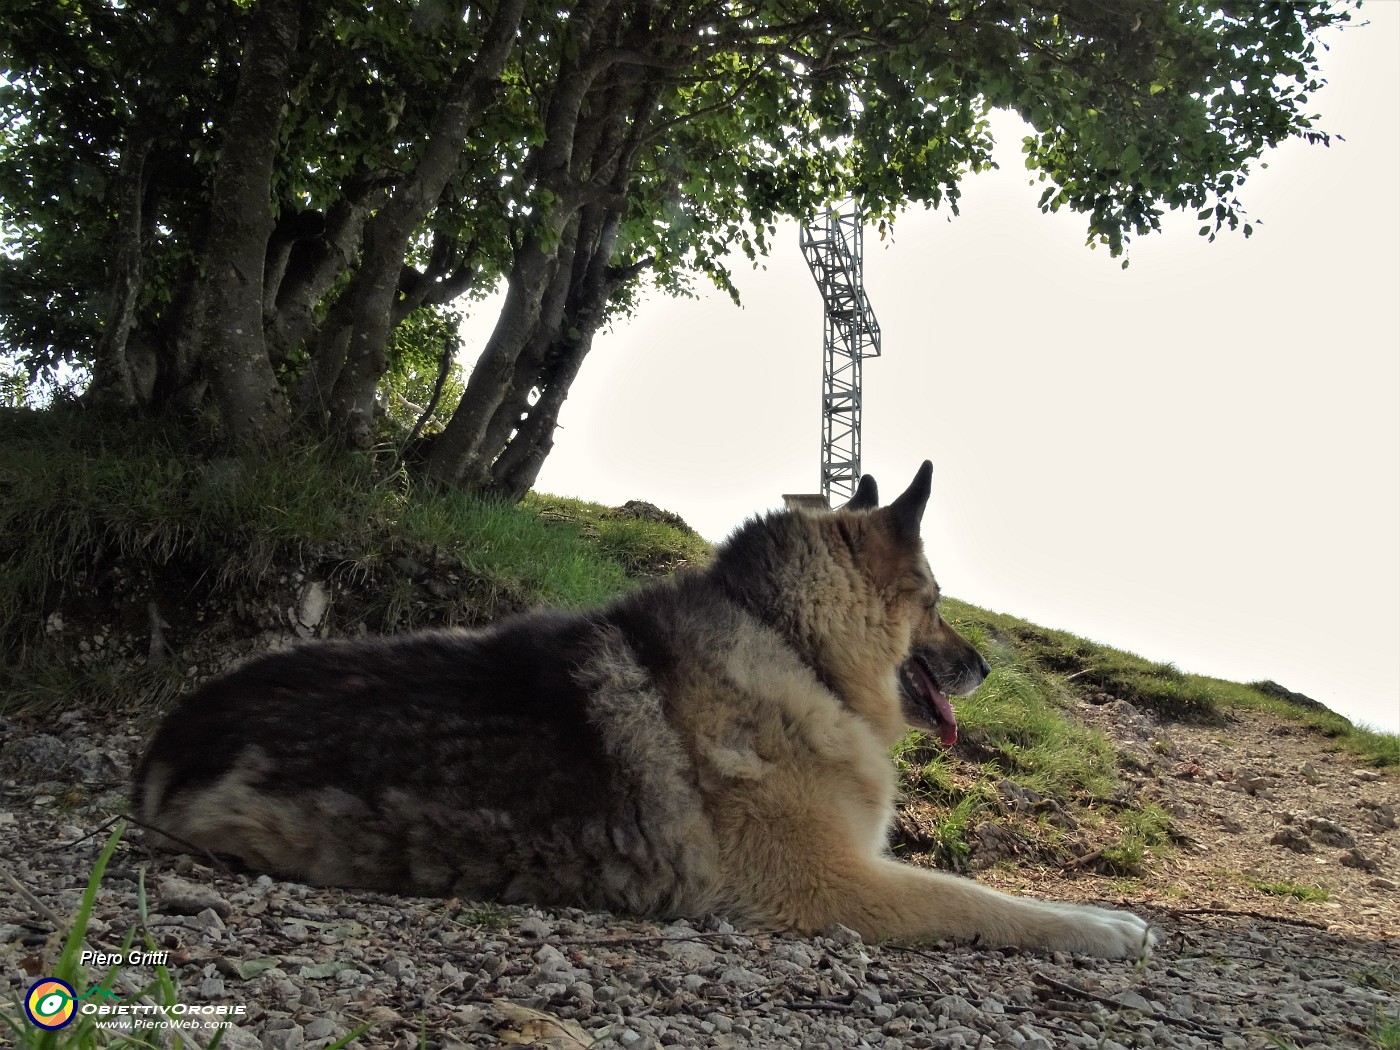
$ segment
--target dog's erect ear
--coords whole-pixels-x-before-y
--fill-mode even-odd
[[[878,491],[876,482],[872,475],[862,475],[855,492],[851,499],[842,509],[849,510],[869,510],[878,507]]]
[[[931,490],[932,463],[926,459],[919,469],[909,488],[903,493],[887,508],[897,534],[904,537],[913,538],[919,535],[921,521]]]

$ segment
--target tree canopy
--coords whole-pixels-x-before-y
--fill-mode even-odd
[[[191,0],[148,6],[113,0],[0,0],[0,238],[0,350],[38,376],[75,365],[92,376],[83,402],[119,410],[211,417],[225,444],[253,448],[299,427],[369,447],[412,385],[423,401],[455,383],[461,395],[422,449],[421,468],[435,479],[517,497],[529,488],[552,444],[560,409],[601,325],[651,285],[683,294],[698,277],[732,290],[727,261],[735,247],[756,259],[782,217],[803,217],[851,196],[879,223],[910,203],[957,205],[959,180],[990,164],[990,110],[1013,109],[1031,125],[1025,159],[1046,183],[1040,206],[1083,213],[1090,239],[1118,252],[1175,208],[1196,212],[1207,236],[1244,224],[1238,189],[1267,148],[1294,136],[1326,143],[1308,110],[1323,32],[1352,16],[1342,3],[1150,0],[581,0],[577,2],[410,0]],[[504,282],[507,292],[496,328],[462,382],[450,379],[458,346],[448,319],[461,296],[479,296]]]

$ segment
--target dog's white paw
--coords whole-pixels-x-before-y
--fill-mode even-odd
[[[1080,905],[1052,904],[1052,908],[1061,920],[1046,946],[1054,950],[1072,952],[1110,959],[1136,959],[1146,954],[1156,942],[1155,935],[1146,921],[1132,913]]]

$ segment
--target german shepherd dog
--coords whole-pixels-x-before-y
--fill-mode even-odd
[[[912,725],[954,742],[957,724],[949,698],[976,690],[990,671],[982,656],[939,617],[939,592],[918,536],[933,468],[925,462],[907,491],[883,508],[868,476],[848,505],[833,512],[781,511],[745,523],[722,545],[709,566],[643,587],[602,610],[524,613],[481,631],[437,631],[381,639],[318,642],[264,656],[195,691],[166,719],[138,768],[135,798],[140,819],[179,842],[237,858],[254,869],[316,884],[681,917],[718,912],[747,925],[812,934],[839,922],[872,940],[930,941],[945,938],[1121,958],[1139,956],[1153,943],[1147,923],[1132,914],[1004,895],[964,878],[898,863],[886,851],[897,785],[888,750]]]

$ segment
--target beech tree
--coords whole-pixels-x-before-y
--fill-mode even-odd
[[[560,410],[603,322],[630,309],[646,286],[683,295],[697,278],[733,291],[727,266],[733,248],[757,259],[781,216],[804,217],[841,198],[856,197],[874,222],[888,223],[908,203],[957,203],[959,179],[990,164],[989,111],[1013,109],[1033,127],[1024,154],[1046,184],[1040,206],[1083,213],[1090,238],[1117,253],[1174,208],[1195,211],[1207,236],[1248,224],[1237,191],[1265,150],[1293,136],[1326,143],[1307,109],[1323,34],[1352,16],[1338,3],[1148,0],[579,0],[575,2],[419,0],[191,0],[153,6],[101,0],[0,0],[0,237],[0,349],[37,377],[77,365],[91,376],[83,401],[125,413],[210,414],[227,445],[254,451],[297,427],[365,448],[380,440],[392,369],[436,360],[439,392],[460,348],[441,334],[455,302],[505,284],[504,304],[489,341],[466,352],[470,366],[460,398],[416,462],[431,479],[517,498],[529,489],[552,445]],[[403,350],[424,332],[432,346]]]

